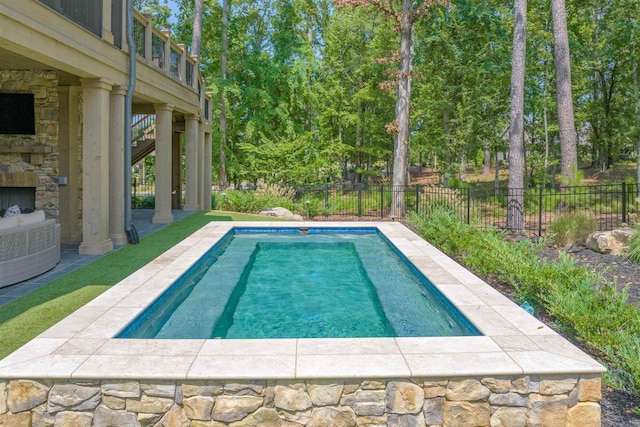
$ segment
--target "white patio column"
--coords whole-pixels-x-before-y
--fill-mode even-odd
[[[204,137],[203,125],[201,121],[198,124],[198,138],[197,142],[198,162],[198,194],[198,205],[200,209],[204,209],[205,204],[204,195],[204,191],[205,174],[206,172],[204,168],[205,160]]]
[[[79,247],[79,254],[103,254],[113,250],[113,244],[109,236],[109,142],[110,98],[111,84],[102,79],[80,79],[83,93],[83,132],[82,143],[83,211],[82,215],[83,233],[83,240]]]
[[[188,211],[193,211],[198,210],[198,155],[197,151],[198,131],[198,117],[195,115],[185,115],[185,176],[186,180],[185,191],[185,204],[183,210]]]
[[[172,209],[182,209],[182,134],[177,132],[173,132],[172,143]]]
[[[211,210],[212,206],[211,201],[212,192],[211,188],[212,188],[212,133],[204,133],[204,168],[205,172],[204,177],[204,183],[203,187],[204,193],[204,199],[203,210]]]
[[[125,231],[125,224],[124,211],[125,207],[124,192],[124,177],[125,167],[124,163],[125,125],[124,110],[125,112],[125,99],[126,89],[115,85],[111,93],[110,106],[110,133],[109,156],[110,169],[109,180],[109,235],[114,245],[119,246],[126,245],[128,241]]]
[[[78,154],[80,143],[79,134],[79,111],[81,88],[77,86],[58,86],[59,97],[59,190],[60,208],[59,221],[61,225],[61,243],[66,244],[78,244],[82,242],[82,234],[80,228],[80,211],[81,166]]]
[[[171,199],[172,167],[171,163],[172,149],[172,116],[173,106],[166,104],[154,104],[156,116],[155,167],[156,171],[155,180],[155,214],[152,219],[152,223],[160,223],[164,224],[173,222],[173,216],[171,212]]]

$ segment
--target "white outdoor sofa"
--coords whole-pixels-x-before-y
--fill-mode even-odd
[[[60,226],[55,219],[46,219],[43,210],[27,214],[22,214],[8,218],[0,218],[0,288],[26,280],[41,274],[53,268],[60,260]]]

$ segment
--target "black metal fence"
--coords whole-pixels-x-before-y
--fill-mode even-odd
[[[485,229],[508,230],[507,217],[510,201],[519,200],[518,208],[522,218],[523,229],[528,235],[548,236],[548,227],[555,217],[562,213],[587,211],[595,216],[599,230],[611,230],[626,224],[640,223],[640,201],[637,184],[620,183],[620,184],[565,187],[560,189],[540,188],[509,190],[505,188],[449,188],[436,186],[413,185],[402,187],[387,185],[345,184],[306,188],[295,188],[294,198],[283,206],[306,218],[318,221],[337,220],[403,220],[402,215],[394,215],[394,200],[404,200],[405,211],[426,214],[441,206],[450,209],[467,223]],[[154,208],[154,187],[134,182],[132,189],[132,204],[134,208]],[[251,197],[251,190],[227,190],[213,192],[213,207],[224,208],[222,200],[231,196],[231,191],[242,192]]]
[[[137,209],[150,209],[155,208],[155,184],[149,184],[138,180],[134,178],[131,183],[131,202],[132,208]]]
[[[295,202],[297,206],[297,212],[307,218],[318,220],[375,220],[404,219],[397,215],[393,219],[394,192],[396,198],[404,198],[405,211],[427,214],[437,207],[445,207],[457,213],[465,222],[481,228],[507,229],[507,214],[509,202],[515,199],[522,201],[519,210],[522,216],[524,229],[528,234],[541,236],[548,234],[548,226],[558,214],[565,212],[588,211],[594,215],[600,230],[609,230],[637,221],[640,208],[637,184],[621,184],[564,187],[560,189],[538,188],[509,190],[505,188],[497,189],[467,188],[451,188],[417,185],[398,187],[387,185],[364,185],[333,187],[326,185],[320,188],[296,190]]]

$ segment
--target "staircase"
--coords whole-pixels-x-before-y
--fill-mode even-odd
[[[155,150],[155,115],[134,115],[132,122],[132,139],[131,162],[132,166],[139,162]]]

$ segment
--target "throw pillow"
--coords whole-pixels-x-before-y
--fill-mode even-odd
[[[7,209],[4,215],[4,218],[7,218],[18,215],[22,212],[21,211],[18,205],[14,205],[7,208]]]

